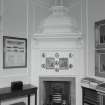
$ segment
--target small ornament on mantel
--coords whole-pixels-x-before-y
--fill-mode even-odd
[[[73,68],[73,64],[69,64],[69,68],[72,69]]]
[[[59,65],[59,61],[57,59],[55,62],[55,65]]]
[[[42,53],[42,57],[45,58],[45,53]]]
[[[59,68],[55,68],[55,71],[58,72],[59,72]]]
[[[59,53],[55,53],[55,57],[58,58],[59,58]]]
[[[69,58],[72,58],[73,54],[71,53],[69,53]]]
[[[47,67],[45,66],[47,65],[43,64],[40,66],[44,69]]]

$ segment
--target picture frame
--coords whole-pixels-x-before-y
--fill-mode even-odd
[[[27,67],[27,39],[25,38],[19,38],[15,37],[3,36],[3,68],[7,69],[14,68],[23,68]]]
[[[46,57],[46,69],[55,69],[55,58],[51,57]]]
[[[95,58],[95,75],[101,77],[105,77],[105,50],[103,49],[98,49],[97,51],[96,49]]]
[[[105,47],[105,19],[95,22],[95,44],[96,48],[101,48]]]
[[[69,62],[68,58],[59,58],[59,69],[62,70],[68,70],[69,68]]]

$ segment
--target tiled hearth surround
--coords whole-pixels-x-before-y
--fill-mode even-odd
[[[84,64],[85,66],[84,59],[84,48],[83,39],[73,38],[57,38],[59,39],[53,38],[35,38],[35,36],[32,40],[32,74],[31,72],[32,76],[31,77],[32,83],[38,86],[39,86],[39,79],[40,77],[51,78],[59,78],[63,77],[66,78],[71,77],[75,78],[75,85],[76,83],[75,91],[76,95],[75,96],[76,101],[74,105],[82,105],[82,92],[81,88],[80,83],[81,78],[83,77],[85,73],[84,70]],[[59,53],[61,57],[68,57],[68,54],[71,53],[73,57],[69,58],[69,62],[72,63],[73,67],[68,69],[69,70],[61,70],[57,71],[54,69],[49,70],[44,68],[42,68],[42,64],[45,63],[45,58],[42,57],[42,55],[44,52],[47,57],[54,57],[55,52],[56,53]],[[41,101],[39,96],[38,99],[39,97],[38,102],[40,102]],[[37,104],[39,105],[39,103]]]

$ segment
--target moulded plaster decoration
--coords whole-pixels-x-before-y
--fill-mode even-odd
[[[45,51],[47,52],[43,52],[41,53],[42,57],[41,55],[42,60],[41,67],[43,70],[55,70],[55,72],[59,72],[61,70],[68,70],[73,68],[73,64],[71,63],[72,57],[73,54],[71,52],[63,51]],[[45,55],[46,53],[46,57]]]
[[[55,57],[58,58],[59,58],[59,53],[55,53]]]
[[[42,23],[40,25],[40,29],[41,31],[39,32],[44,33],[78,33],[76,32],[80,33],[79,29],[78,31],[78,26],[76,20],[73,18],[69,16],[69,10],[68,8],[64,6],[64,0],[55,0],[55,5],[54,5],[48,10],[52,12],[51,13],[48,17],[44,19]]]
[[[46,53],[42,53],[42,56],[44,59],[46,55],[44,54]]]

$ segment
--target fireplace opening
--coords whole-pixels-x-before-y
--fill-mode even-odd
[[[64,77],[65,78],[61,77],[48,77],[42,78],[42,77],[38,80],[40,80],[39,83],[39,104],[42,105],[75,105],[75,78],[71,77],[66,77],[68,78]]]
[[[45,93],[45,101],[44,105],[70,105],[70,100],[69,100],[71,96],[70,95],[70,82],[66,81],[44,81]]]

